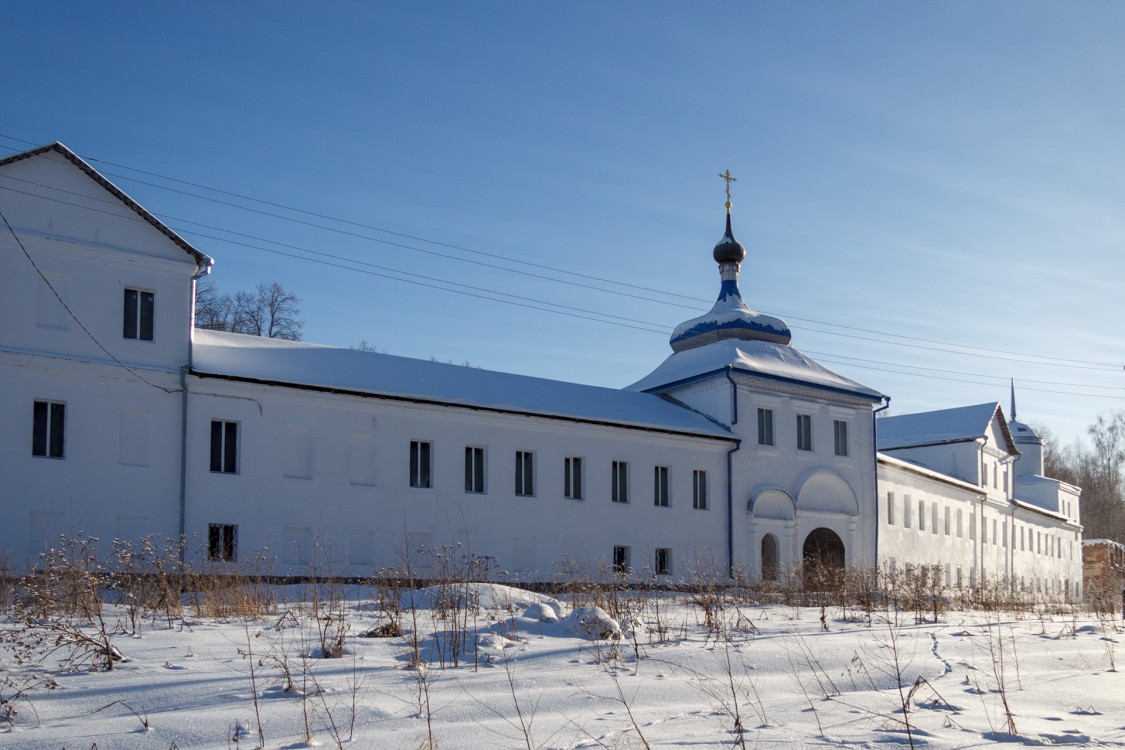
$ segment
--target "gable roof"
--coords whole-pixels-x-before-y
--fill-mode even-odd
[[[206,267],[213,265],[214,260],[194,247],[129,196],[75,153],[59,141],[51,144],[0,159],[0,167],[13,163],[52,152],[59,154],[72,163],[124,204],[186,252],[191,255],[199,266]]]
[[[730,369],[756,376],[859,396],[875,402],[885,398],[882,394],[857,382],[831,371],[790,346],[766,341],[750,341],[730,339],[717,341],[673,353],[649,375],[627,387],[632,390],[652,392],[695,380]]]
[[[199,375],[383,398],[649,430],[716,439],[735,440],[732,433],[700,414],[651,394],[571,383],[377,353],[206,330],[194,329],[192,372]]]
[[[911,414],[883,417],[876,420],[876,438],[879,451],[974,441],[985,436],[993,419],[997,421],[1009,454],[1018,456],[1019,452],[1016,447],[999,403],[990,403]]]

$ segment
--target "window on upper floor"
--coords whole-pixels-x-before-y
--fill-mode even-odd
[[[849,456],[848,443],[848,422],[841,420],[834,420],[834,452],[836,456]]]
[[[758,445],[774,446],[773,412],[772,409],[757,408],[758,432]]]
[[[219,524],[211,523],[208,528],[208,559],[212,561],[237,561],[237,525],[231,524]]]
[[[465,493],[485,493],[485,452],[483,447],[465,446]]]
[[[566,457],[564,460],[564,497],[579,500],[583,498],[583,459],[580,457]]]
[[[534,496],[534,454],[529,451],[516,451],[515,458],[515,494],[519,496]]]
[[[654,466],[654,506],[667,507],[670,505],[669,487],[669,474],[667,466]]]
[[[61,459],[65,457],[65,403],[35,400],[33,404],[32,456],[37,456]]]
[[[903,513],[903,528],[911,528],[912,524],[911,514],[912,510],[912,500],[909,494],[904,496]]]
[[[123,332],[124,338],[152,341],[154,337],[154,292],[128,288],[124,288]]]
[[[895,522],[895,497],[893,492],[887,492],[887,510],[886,523],[892,526]]]
[[[621,503],[628,503],[628,463],[624,461],[612,461],[611,490],[611,498],[612,502]]]
[[[918,502],[918,529],[925,532],[926,526],[925,501],[920,499]]]
[[[797,434],[797,450],[808,451],[813,451],[812,428],[811,415],[800,414],[796,416]]]
[[[432,445],[429,441],[411,440],[410,445],[409,470],[409,486],[416,488],[432,488]]]
[[[230,421],[212,420],[211,425],[210,458],[210,471],[215,473],[234,474],[238,473],[238,457],[239,453],[238,436],[239,423]]]
[[[703,470],[693,470],[693,509],[707,510],[708,506],[707,472]]]

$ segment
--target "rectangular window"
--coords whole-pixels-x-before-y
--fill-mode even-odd
[[[661,507],[668,507],[670,503],[669,495],[668,466],[656,466],[654,469],[654,505]]]
[[[628,463],[623,461],[614,461],[612,464],[612,476],[611,501],[619,503],[628,503]]]
[[[808,451],[813,451],[811,415],[797,415],[796,419],[797,425],[797,450]]]
[[[939,518],[939,509],[936,501],[931,504],[931,530],[932,534],[938,534]]]
[[[613,546],[613,571],[617,574],[625,574],[629,571],[630,565],[630,548],[627,546]]]
[[[465,493],[485,493],[485,456],[483,447],[466,446],[465,451]]]
[[[987,487],[988,481],[988,468],[986,463],[982,459],[981,468],[981,487]]]
[[[154,293],[135,289],[125,288],[124,295],[123,331],[124,338],[152,341],[154,337]]]
[[[564,459],[564,495],[566,498],[579,500],[583,498],[583,459],[579,457],[568,457]]]
[[[671,575],[672,571],[672,550],[669,548],[656,548],[655,552],[654,571],[655,574],[664,576]]]
[[[237,525],[231,524],[214,524],[209,524],[208,535],[208,559],[214,561],[237,561]]]
[[[529,451],[516,451],[515,458],[515,494],[519,496],[534,496],[534,491],[533,471],[534,465],[534,454]]]
[[[903,524],[904,528],[911,528],[911,519],[912,503],[910,495],[905,495],[903,508],[904,512]]]
[[[834,420],[834,451],[836,456],[848,456],[848,422],[840,420]]]
[[[893,525],[895,522],[895,497],[893,492],[888,492],[887,497],[887,519],[886,521],[888,525]]]
[[[65,404],[56,402],[34,401],[33,408],[33,435],[32,456],[60,458],[65,458]]]
[[[416,488],[432,488],[432,443],[425,441],[412,440],[410,444],[409,475],[409,486]]]
[[[944,532],[945,536],[951,536],[951,509],[947,506],[944,511]]]
[[[693,508],[704,510],[708,509],[707,478],[707,472],[703,470],[693,470]]]
[[[958,508],[956,512],[956,536],[960,539],[963,535],[963,513],[962,509]]]
[[[992,542],[994,545],[998,544],[997,523],[997,519],[992,519],[991,538]]]
[[[210,472],[233,474],[238,473],[238,423],[218,420],[211,421]]]
[[[770,446],[774,445],[773,412],[771,409],[757,408],[758,430],[758,444]]]
[[[924,500],[918,500],[918,529],[921,531],[925,531],[926,527],[925,502]]]

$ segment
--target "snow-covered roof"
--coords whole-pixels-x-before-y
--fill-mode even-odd
[[[1028,510],[1033,511],[1039,514],[1060,520],[1069,521],[1067,517],[1062,514],[1043,507],[1032,502],[1015,498],[1012,501],[1015,506]]]
[[[194,330],[192,372],[199,374],[465,407],[615,425],[714,438],[734,439],[730,432],[700,414],[650,394],[552,380],[377,353],[198,329]]]
[[[943,482],[983,496],[986,492],[978,486],[914,462],[905,460],[882,453],[877,453],[877,462],[893,467],[898,467],[919,475]]]
[[[155,216],[141,206],[123,191],[70,149],[59,141],[48,145],[0,159],[0,167],[26,159],[37,157],[52,152],[57,153],[72,163],[138,215],[142,219],[162,233],[178,246],[192,256],[200,267],[211,267],[215,261],[194,247]]]
[[[882,399],[884,395],[855,381],[834,373],[788,345],[762,341],[748,341],[728,339],[673,353],[650,374],[628,387],[632,390],[649,392],[718,372],[727,368],[767,378],[853,394],[875,401]]]
[[[911,414],[882,417],[876,421],[877,449],[882,450],[952,443],[975,440],[985,436],[994,417],[1000,415],[998,423],[1011,452],[1015,447],[998,403],[990,403]]]

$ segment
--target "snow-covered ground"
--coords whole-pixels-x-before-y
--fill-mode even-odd
[[[360,637],[389,619],[370,588],[348,588],[341,603],[322,590],[321,619],[313,617],[310,591],[299,586],[276,590],[280,602],[266,618],[217,620],[188,615],[182,620],[146,618],[138,634],[114,635],[113,643],[126,658],[111,671],[63,670],[60,652],[39,666],[16,666],[10,653],[4,653],[0,682],[18,683],[36,674],[58,683],[54,690],[38,688],[8,704],[19,712],[13,723],[0,728],[0,747],[82,750],[258,747],[259,729],[267,747],[419,748],[431,741],[438,748],[548,748],[739,747],[738,718],[746,748],[829,746],[959,748],[1005,742],[1033,745],[1125,746],[1125,681],[1115,667],[1122,633],[1119,618],[949,611],[936,623],[916,624],[913,614],[827,608],[823,625],[819,608],[725,603],[712,609],[712,626],[691,594],[621,594],[598,611],[589,595],[574,603],[490,584],[455,587],[480,606],[453,607],[458,624],[440,617],[445,592],[432,589],[402,594],[401,634],[390,637]],[[340,611],[346,615],[342,658],[320,658],[336,639]],[[124,610],[110,608],[108,623],[125,622]]]

